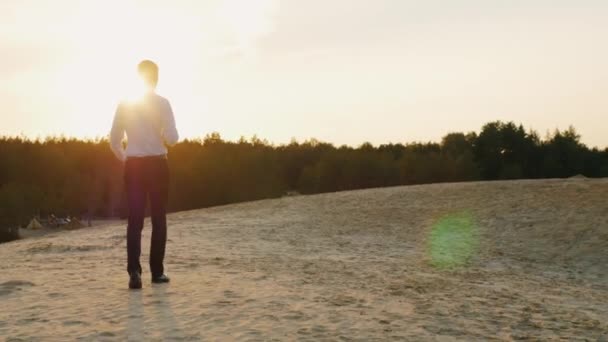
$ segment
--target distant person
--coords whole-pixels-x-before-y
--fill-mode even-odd
[[[58,226],[57,219],[54,214],[51,214],[48,220],[48,225],[53,228],[56,228]]]
[[[173,145],[179,140],[172,109],[168,100],[158,95],[155,91],[158,81],[158,67],[153,61],[145,60],[138,64],[138,72],[146,90],[141,99],[134,101],[124,101],[118,105],[113,122],[110,137],[111,148],[118,159],[125,162],[124,177],[129,209],[127,232],[127,270],[130,276],[129,288],[138,289],[142,287],[140,258],[141,250],[141,234],[143,227],[146,204],[148,197],[150,202],[152,227],[150,255],[149,261],[152,283],[167,283],[171,280],[165,275],[163,263],[167,236],[166,209],[168,198],[169,174],[166,145]],[[127,148],[123,148],[122,143],[125,133],[127,137]]]

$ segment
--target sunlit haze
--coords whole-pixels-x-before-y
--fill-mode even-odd
[[[159,93],[171,101],[182,137],[199,137],[216,130],[229,140],[256,134],[278,144],[312,137],[337,144],[436,141],[450,131],[477,131],[484,123],[495,120],[514,121],[541,133],[574,125],[588,146],[608,147],[605,122],[608,93],[608,2],[589,0],[570,1],[552,0],[500,1],[496,0],[422,1],[398,0],[271,0],[159,1],[3,0],[0,4],[0,101],[1,135],[98,137],[108,135],[117,101],[134,93],[137,62],[143,59],[153,59],[160,67]]]

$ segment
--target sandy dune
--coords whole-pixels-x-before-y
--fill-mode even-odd
[[[449,184],[376,189],[330,194],[284,198],[171,214],[166,268],[174,280],[169,286],[149,284],[147,269],[143,291],[129,291],[126,287],[124,225],[118,224],[59,233],[0,245],[0,339],[15,340],[265,340],[356,340],[360,341],[409,340],[514,340],[523,339],[608,340],[608,180],[556,180]],[[144,251],[148,249],[149,225],[145,226]]]

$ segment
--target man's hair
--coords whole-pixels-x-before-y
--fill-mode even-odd
[[[156,63],[150,60],[142,60],[138,65],[138,72],[146,84],[152,87],[156,87],[158,80],[158,73],[159,69]]]

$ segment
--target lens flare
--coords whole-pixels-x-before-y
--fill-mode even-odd
[[[458,212],[460,213],[450,214],[440,219],[434,224],[428,240],[428,252],[431,265],[438,268],[452,268],[464,266],[473,257],[477,250],[478,246],[478,233],[475,225],[473,216],[468,212]]]

